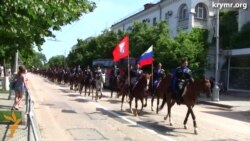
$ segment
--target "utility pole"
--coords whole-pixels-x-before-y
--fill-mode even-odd
[[[212,100],[215,101],[219,101],[219,93],[220,89],[218,85],[218,72],[219,68],[218,70],[219,64],[219,12],[220,14],[219,9],[218,7],[216,13],[216,51],[215,66],[215,81],[213,91]],[[218,4],[219,2],[219,0],[218,0]]]

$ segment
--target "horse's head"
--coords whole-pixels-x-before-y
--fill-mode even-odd
[[[152,74],[147,73],[143,73],[141,76],[139,81],[141,81],[141,83],[145,86],[148,91],[149,88],[150,81],[151,75]]]
[[[210,79],[208,79],[204,77],[204,78],[201,79],[199,83],[200,83],[200,87],[202,91],[206,94],[207,97],[210,97],[211,95],[211,84],[209,80]]]

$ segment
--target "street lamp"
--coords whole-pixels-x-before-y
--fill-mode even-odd
[[[215,81],[213,91],[212,100],[215,101],[219,101],[219,93],[220,89],[218,85],[218,74],[219,58],[219,8],[217,8],[216,15],[216,51],[215,66]],[[218,4],[219,2],[219,0],[218,0]]]

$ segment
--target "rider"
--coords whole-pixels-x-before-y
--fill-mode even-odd
[[[111,79],[117,77],[119,74],[119,69],[115,64],[110,73],[110,77]]]
[[[157,88],[160,82],[165,76],[165,71],[166,70],[162,69],[162,64],[160,63],[158,63],[157,68],[154,69],[153,76],[153,84],[154,88]]]
[[[141,69],[139,64],[136,65],[136,70],[137,80],[138,80],[143,72],[143,70]]]
[[[185,58],[181,61],[181,65],[179,66],[174,70],[172,84],[173,89],[176,96],[176,100],[178,105],[179,105],[181,101],[180,101],[182,97],[186,87],[189,82],[193,82],[193,79],[191,70],[187,67],[188,65],[188,60],[189,59]]]
[[[109,82],[110,84],[114,82],[114,80],[116,80],[119,74],[119,69],[115,64],[110,72],[110,77]]]
[[[139,67],[139,63],[135,69],[131,64],[130,69],[130,84],[133,86],[137,83],[139,79],[142,72],[142,71]]]
[[[80,73],[81,72],[81,68],[79,64],[76,69],[76,73]]]

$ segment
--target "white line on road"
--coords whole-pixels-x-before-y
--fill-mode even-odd
[[[100,108],[106,111],[115,116],[120,118],[125,121],[126,121],[132,125],[135,126],[137,126],[149,132],[162,138],[168,141],[175,141],[175,140],[169,137],[162,135],[158,134],[158,133],[151,129],[148,129],[148,128],[133,121],[127,118],[116,113],[101,105],[99,103],[93,102],[90,101],[90,103],[94,104],[97,108]],[[87,100],[89,99],[79,96],[77,97],[83,99],[85,100]]]

